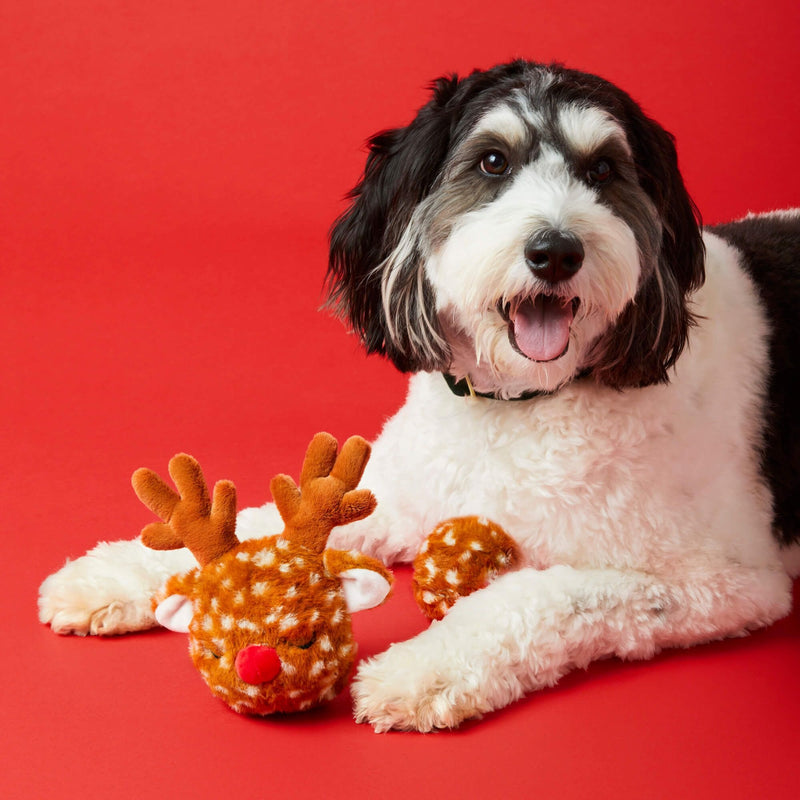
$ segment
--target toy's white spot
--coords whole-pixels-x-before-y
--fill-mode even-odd
[[[457,570],[447,570],[445,577],[446,581],[452,586],[456,586],[461,583],[461,579],[458,574]]]
[[[253,556],[253,563],[259,567],[267,567],[274,564],[276,557],[275,553],[271,548],[266,548],[259,551]]]
[[[318,660],[312,665],[309,671],[309,676],[313,678],[317,676],[323,672],[325,668],[325,664],[321,661]]]
[[[297,625],[298,623],[298,619],[296,615],[292,613],[287,613],[279,625],[281,631],[284,631]]]
[[[282,615],[281,610],[274,610],[264,618],[265,625],[272,625],[276,623],[281,619]]]

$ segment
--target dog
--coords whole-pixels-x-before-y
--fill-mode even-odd
[[[598,77],[554,64],[516,61],[466,76],[441,78],[410,125],[373,136],[364,173],[331,233],[328,285],[332,305],[371,352],[381,354],[411,376],[406,404],[383,428],[363,480],[380,501],[373,517],[334,532],[332,546],[361,550],[388,563],[413,559],[426,533],[446,517],[477,513],[500,523],[520,544],[525,564],[457,602],[441,622],[361,664],[352,686],[356,717],[380,730],[449,728],[493,711],[599,658],[648,659],[663,648],[689,646],[766,626],[791,611],[792,580],[800,571],[800,415],[794,413],[800,380],[800,210],[773,212],[704,230],[679,172],[674,139],[622,90]],[[187,552],[155,553],[136,541],[102,544],[47,579],[40,591],[40,618],[58,632],[120,633],[153,625],[149,599],[170,574],[194,566]],[[281,522],[273,505],[240,511],[236,528],[240,539],[279,531]]]

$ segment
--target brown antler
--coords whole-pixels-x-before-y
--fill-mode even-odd
[[[142,542],[153,549],[175,549],[186,546],[203,566],[239,544],[235,531],[236,509],[236,489],[231,481],[220,481],[214,487],[213,500],[210,500],[206,483],[198,462],[189,455],[179,453],[170,460],[168,470],[180,494],[173,491],[154,471],[143,468],[136,471],[132,477],[133,488],[140,500],[164,522],[148,524],[142,531]]]
[[[375,509],[376,501],[370,490],[355,490],[370,456],[371,446],[361,437],[351,437],[343,445],[340,452],[335,438],[326,433],[317,433],[308,446],[302,469],[299,488],[289,475],[277,475],[271,482],[272,495],[286,526],[284,536],[320,553],[324,550],[329,534],[333,528],[368,516]]]

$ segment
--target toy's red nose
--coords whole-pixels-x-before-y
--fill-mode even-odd
[[[235,668],[240,679],[249,684],[258,685],[271,681],[281,672],[281,662],[276,650],[272,647],[261,645],[251,645],[238,652],[235,661]]]

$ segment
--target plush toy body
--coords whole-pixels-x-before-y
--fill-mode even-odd
[[[166,485],[155,472],[143,469],[134,473],[133,484],[138,497],[164,521],[147,526],[141,533],[144,543],[156,549],[190,548],[200,565],[190,573],[171,577],[156,610],[157,620],[170,629],[189,632],[191,657],[212,692],[238,712],[262,715],[306,709],[334,697],[346,684],[356,654],[349,613],[378,605],[388,596],[392,575],[376,560],[357,553],[325,549],[331,528],[368,516],[376,505],[369,490],[355,490],[369,456],[369,445],[357,436],[347,440],[340,453],[335,438],[318,433],[308,447],[298,488],[290,477],[281,474],[271,481],[272,495],[286,525],[282,535],[240,542],[235,535],[236,496],[233,484],[224,480],[215,485],[212,502],[198,463],[188,455],[177,455],[168,465],[179,494]]]

